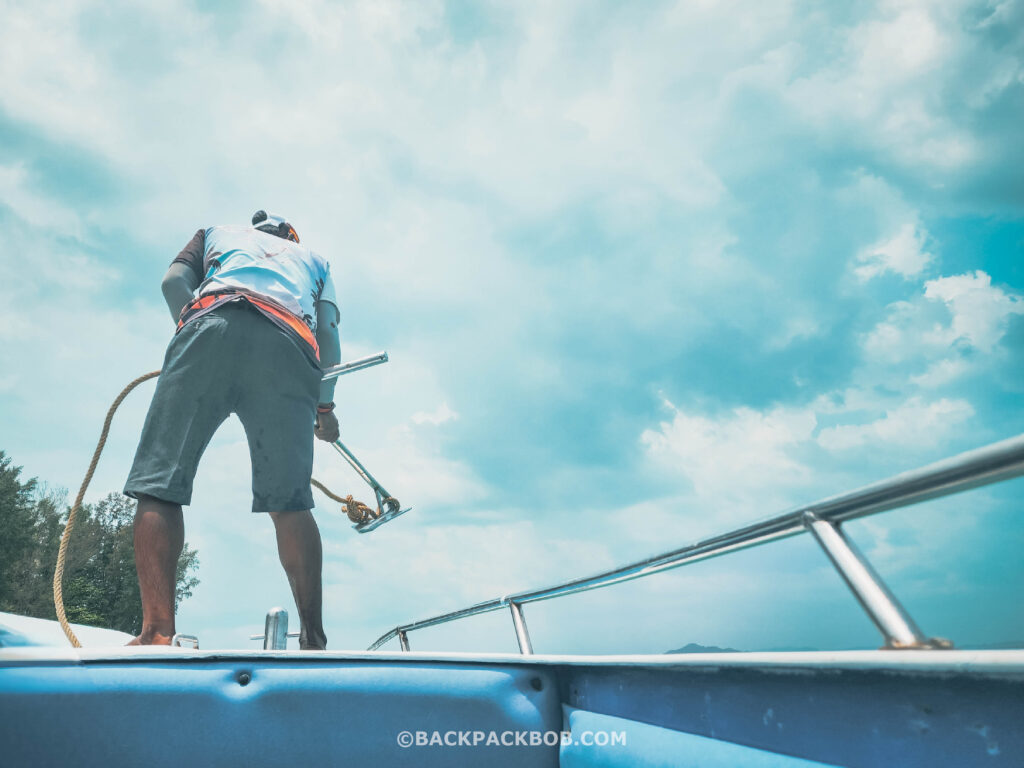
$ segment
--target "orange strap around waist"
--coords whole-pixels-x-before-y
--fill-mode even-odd
[[[177,326],[179,330],[197,313],[212,307],[217,304],[238,299],[244,299],[256,307],[265,314],[277,320],[310,346],[319,361],[319,350],[315,336],[309,326],[299,318],[290,312],[273,304],[243,293],[236,293],[226,294],[222,293],[201,296],[186,306],[181,312]]]

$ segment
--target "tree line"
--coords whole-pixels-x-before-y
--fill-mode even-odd
[[[118,493],[111,493],[97,503],[80,507],[69,546],[65,566],[63,592],[66,615],[71,622],[114,629],[136,635],[141,631],[142,617],[141,600],[135,567],[133,536],[135,501]],[[34,478],[22,479],[21,470],[4,451],[0,451],[0,611],[46,619],[56,619],[52,583],[60,541],[70,509],[64,489],[52,489]],[[186,543],[176,571],[176,607],[191,595],[198,584],[198,553]]]

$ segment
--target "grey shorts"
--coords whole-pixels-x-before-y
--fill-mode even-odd
[[[124,492],[129,497],[144,495],[184,505],[190,505],[194,478],[200,458],[216,430],[232,412],[238,415],[245,429],[252,461],[253,512],[307,510],[314,506],[310,485],[313,454],[313,429],[322,373],[294,340],[243,300],[226,305],[188,322],[171,340]]]

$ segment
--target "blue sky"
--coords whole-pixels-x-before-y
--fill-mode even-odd
[[[908,0],[832,7],[802,2],[557,3],[305,2],[131,4],[57,1],[41,5],[0,3],[0,223],[5,239],[0,300],[0,448],[52,486],[77,489],[109,401],[129,378],[158,367],[172,327],[158,287],[167,264],[198,227],[246,221],[258,207],[283,213],[332,265],[341,302],[343,355],[349,359],[387,348],[393,362],[344,379],[337,390],[344,440],[413,513],[369,536],[357,536],[326,502],[317,512],[325,539],[326,625],[332,648],[361,648],[398,623],[613,566],[1024,431],[1020,405],[1024,376],[1024,183],[1019,126],[1024,118],[1022,3]],[[606,591],[529,607],[527,615],[538,651],[658,652],[690,642],[745,648],[876,646],[879,638],[811,541],[803,537]],[[851,524],[850,531],[926,631],[965,644],[1024,640],[1024,617],[1013,609],[1024,585],[1019,481]],[[205,647],[248,647],[269,606],[292,606],[267,519],[249,515],[249,461],[240,424],[230,421],[203,457],[185,535],[201,551],[200,587],[179,613],[179,630],[200,635]],[[92,499],[121,488],[152,388],[124,405],[93,486]],[[503,613],[412,636],[415,648],[512,650],[515,640]],[[327,446],[321,446],[314,474],[335,489],[365,497],[365,489]]]

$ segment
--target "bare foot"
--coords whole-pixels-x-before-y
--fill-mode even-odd
[[[172,637],[157,633],[143,633],[132,640],[125,645],[131,646],[148,645],[163,645],[167,646],[171,645]]]
[[[300,650],[326,650],[326,645],[327,639],[322,629],[309,631],[303,626],[300,632],[299,642]]]

